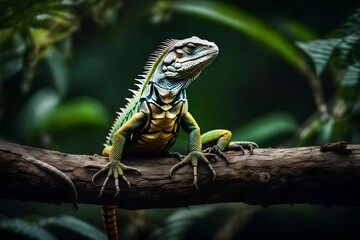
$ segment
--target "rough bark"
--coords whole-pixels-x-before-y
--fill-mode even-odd
[[[192,186],[193,177],[191,166],[186,166],[176,171],[172,179],[169,178],[169,170],[178,160],[170,157],[147,159],[125,159],[124,162],[139,169],[142,175],[127,171],[127,176],[133,186],[128,189],[125,183],[121,181],[121,193],[115,198],[113,189],[107,189],[102,197],[98,199],[99,188],[90,183],[92,176],[98,169],[93,165],[103,165],[108,161],[102,157],[83,155],[77,155],[19,145],[0,140],[0,198],[53,203],[58,204],[72,201],[71,189],[65,181],[34,163],[34,159],[51,165],[63,172],[72,180],[76,187],[79,198],[79,203],[102,204],[116,204],[125,209],[163,208],[223,202],[240,202],[263,205],[305,203],[331,205],[335,204],[348,205],[360,205],[360,145],[348,145],[353,151],[342,153],[330,152],[321,152],[319,147],[255,149],[251,156],[248,152],[244,155],[239,151],[230,151],[225,153],[229,159],[229,164],[220,159],[212,164],[217,174],[216,180],[211,181],[212,177],[211,173],[204,164],[199,164],[199,190]]]

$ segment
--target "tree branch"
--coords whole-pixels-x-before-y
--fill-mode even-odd
[[[331,152],[321,152],[319,147],[315,147],[263,149],[255,149],[251,156],[248,152],[244,155],[239,151],[230,151],[225,153],[230,160],[228,165],[222,159],[212,164],[218,176],[211,182],[212,175],[205,165],[199,164],[199,190],[192,186],[193,177],[191,167],[187,166],[176,171],[172,179],[169,178],[169,169],[178,161],[174,158],[132,159],[125,159],[124,162],[140,169],[142,176],[132,172],[127,172],[127,176],[133,186],[128,190],[125,183],[121,182],[121,191],[118,197],[114,198],[114,190],[110,188],[104,192],[104,196],[98,199],[99,188],[90,183],[92,176],[98,169],[93,166],[103,165],[107,162],[106,158],[86,155],[76,155],[19,145],[0,140],[0,198],[12,199],[60,204],[72,201],[71,189],[65,181],[42,168],[28,159],[33,159],[52,165],[66,174],[74,183],[78,192],[79,203],[102,204],[116,204],[125,209],[163,208],[223,202],[241,202],[265,205],[286,203],[287,204],[299,203],[356,205],[360,204],[360,145],[349,145],[353,150],[343,154]]]

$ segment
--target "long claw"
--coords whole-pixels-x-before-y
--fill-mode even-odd
[[[184,163],[180,161],[181,162],[179,162],[173,166],[170,170],[169,174],[170,178],[172,178],[172,174],[174,171],[175,170],[184,164]]]
[[[212,172],[213,176],[212,181],[214,181],[216,177],[216,173],[213,168],[211,164],[209,162],[208,166],[209,168]]]
[[[101,197],[105,188],[106,187],[102,186],[99,194],[98,197],[99,199]]]
[[[116,192],[114,196],[116,197],[119,193],[120,192],[119,181],[117,177],[115,180],[115,186]]]
[[[208,168],[210,169],[213,174],[213,179],[211,180],[214,180],[216,176],[216,172],[214,171],[213,167],[209,161],[205,156],[202,156],[200,159],[207,164]]]
[[[231,149],[234,150],[240,150],[243,154],[244,156],[245,154],[245,150],[243,146],[239,144],[235,145],[233,145]]]
[[[195,179],[192,185],[195,186],[196,189],[199,190],[201,189],[198,187],[197,180],[195,182]],[[194,176],[194,178],[195,178],[195,177]]]
[[[110,167],[107,175],[107,176],[104,181],[101,188],[100,193],[98,197],[101,197],[106,186],[108,181],[109,181],[110,178],[113,172],[111,168]]]
[[[116,169],[113,173],[114,180],[115,184],[115,191],[116,191],[114,196],[116,197],[118,194],[120,190],[118,177],[119,173],[119,170]],[[123,171],[120,171],[120,176],[122,172]]]
[[[246,142],[231,142],[227,148],[225,149],[234,150],[241,150],[245,155],[245,149],[249,150],[250,155],[252,154],[254,149],[258,148],[258,145],[254,142],[250,142],[244,141]]]
[[[256,147],[250,144],[249,146],[250,154],[250,156],[253,152],[253,151]]]
[[[200,190],[197,183],[197,166],[195,166],[197,165],[193,166],[193,170],[194,174],[193,172],[194,176],[194,180],[192,185],[193,185],[199,190]]]
[[[223,152],[219,147],[220,146],[215,145],[213,146],[208,148],[202,151],[207,154],[212,154],[216,156],[216,155],[220,156],[220,157],[228,162],[229,162],[228,158],[226,156]]]
[[[101,174],[109,169],[110,168],[106,165],[103,169],[99,170],[98,172],[93,175],[92,179],[92,183],[96,186],[99,186],[95,183],[95,179]]]
[[[103,193],[110,178],[113,176],[115,185],[115,196],[117,196],[118,195],[120,191],[119,176],[125,181],[129,188],[131,186],[130,181],[125,177],[124,172],[126,170],[131,170],[141,174],[141,172],[136,168],[127,166],[124,164],[118,161],[112,160],[100,170],[96,173],[93,175],[92,180],[93,184],[97,186],[95,183],[96,178],[103,173],[107,171],[107,175],[102,185],[101,186],[100,193],[98,197],[101,197]]]
[[[216,155],[212,153],[207,153],[195,151],[194,152],[190,152],[185,158],[176,164],[171,168],[169,174],[171,179],[172,173],[178,168],[182,166],[187,163],[191,162],[191,164],[193,167],[193,176],[194,180],[192,185],[196,187],[199,191],[198,182],[198,170],[197,172],[198,165],[198,161],[202,161],[207,164],[213,175],[213,180],[215,179],[216,175],[216,174],[210,162],[207,158],[207,156],[210,157],[216,157]]]
[[[129,189],[131,186],[130,181],[124,176],[126,175],[122,175],[122,179],[127,183]]]
[[[121,163],[120,164],[121,168],[125,171],[125,170],[129,170],[134,171],[140,174],[141,176],[141,173],[139,169],[134,167],[130,167],[125,165]]]
[[[105,186],[104,184],[101,188],[100,192],[98,196],[99,199],[102,195],[105,188]],[[107,181],[106,180],[106,182],[107,182]],[[104,181],[104,183],[105,183],[105,182]]]

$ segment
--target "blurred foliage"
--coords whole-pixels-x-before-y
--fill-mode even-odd
[[[359,87],[360,11],[357,3],[347,4],[342,2],[306,3],[295,1],[280,6],[271,1],[252,2],[242,1],[186,1],[182,0],[132,1],[110,0],[48,0],[42,1],[0,0],[0,137],[11,141],[75,153],[99,153],[115,110],[125,104],[125,98],[131,94],[126,91],[133,86],[133,79],[140,71],[146,59],[160,41],[170,37],[183,38],[194,35],[216,42],[220,48],[220,56],[189,89],[190,110],[204,131],[216,128],[231,128],[235,139],[256,141],[261,147],[317,145],[332,141],[346,140],[352,143],[360,143],[360,100]],[[120,211],[120,235],[124,239],[256,239],[268,237],[280,239],[358,239],[358,208],[333,207],[329,209],[318,206],[292,206],[252,207],[241,204],[218,204],[176,210]],[[2,201],[0,211],[11,218],[0,216],[0,237],[9,236],[27,239],[104,239],[103,233],[79,219],[83,219],[101,229],[100,214],[96,206],[82,205],[75,218],[66,216],[54,217],[33,217],[34,212],[41,216],[51,216],[70,211],[67,207],[45,207],[40,204],[34,204]],[[186,151],[187,135],[181,134],[174,150]]]
[[[88,97],[81,99],[70,100],[65,104],[60,105],[67,92],[69,77],[67,60],[71,55],[71,36],[79,27],[83,18],[92,15],[95,21],[100,24],[113,21],[120,3],[118,0],[87,1],[67,0],[69,1],[49,0],[40,2],[15,0],[16,1],[0,1],[0,7],[2,15],[0,19],[0,81],[14,80],[14,76],[20,75],[22,93],[25,94],[30,91],[40,59],[46,62],[50,75],[45,86],[37,87],[30,95],[25,105],[21,107],[16,122],[18,130],[15,134],[29,144],[34,143],[43,132],[51,133],[55,131],[84,127],[106,128],[111,114],[97,101]],[[42,140],[41,145],[46,145],[50,142]]]
[[[359,125],[353,120],[359,118],[360,114],[358,107],[353,107],[359,104],[360,97],[359,92],[360,78],[360,10],[360,8],[327,38],[314,40],[307,42],[297,42],[298,46],[303,49],[310,58],[314,65],[315,71],[318,77],[321,77],[327,67],[334,73],[332,78],[336,87],[336,92],[331,100],[332,104],[329,115],[320,117],[320,120],[316,119],[312,121],[304,128],[300,134],[300,140],[302,144],[306,144],[306,141],[314,135],[318,134],[318,141],[321,143],[337,141],[347,138],[358,143],[358,133],[352,130],[351,124]]]
[[[289,138],[297,131],[298,125],[293,116],[287,113],[283,112],[274,112],[262,115],[257,118],[253,119],[250,123],[244,125],[237,129],[232,132],[234,139],[241,139],[244,135],[249,139],[263,145],[269,145],[275,140],[280,138],[280,140],[284,139]]]
[[[239,9],[227,4],[219,2],[214,2],[200,1],[196,2],[184,1],[166,1],[169,5],[169,9],[158,9],[178,12],[184,14],[189,14],[205,18],[234,29],[251,37],[267,46],[281,56],[298,70],[305,73],[305,71],[303,59],[297,48],[293,44],[272,28],[259,19]],[[165,1],[158,2],[163,5]],[[292,27],[296,29],[296,26]]]
[[[0,236],[5,239],[19,239],[46,240],[69,239],[82,239],[95,240],[106,239],[105,234],[94,227],[90,225],[85,222],[70,216],[60,216],[58,217],[53,217],[40,219],[32,222],[20,219],[9,219],[5,218],[0,220]]]

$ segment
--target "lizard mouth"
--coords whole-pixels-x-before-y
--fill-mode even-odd
[[[183,62],[182,65],[183,65],[181,69],[179,69],[179,72],[182,72],[187,73],[186,76],[196,75],[198,71],[200,73],[202,69],[203,69],[215,59],[218,54],[218,51],[214,50],[214,51],[209,52],[202,54],[202,55],[187,61]]]
[[[197,62],[197,60],[202,59],[211,58],[215,59],[219,52],[218,48],[216,47],[217,48],[210,50],[212,51],[204,52],[204,53],[200,55],[190,59],[186,59],[185,61],[181,61],[180,59],[179,63],[186,64],[187,62],[191,62],[193,61]]]
[[[182,88],[184,89],[188,87],[190,83],[198,77],[204,68],[212,62],[215,58],[217,54],[216,52],[215,52],[211,54],[207,54],[196,58],[197,59],[192,59],[192,61],[188,61],[182,64],[183,65],[176,73],[170,72],[167,73],[167,77],[169,86],[171,85],[171,88],[175,88],[179,89]]]

